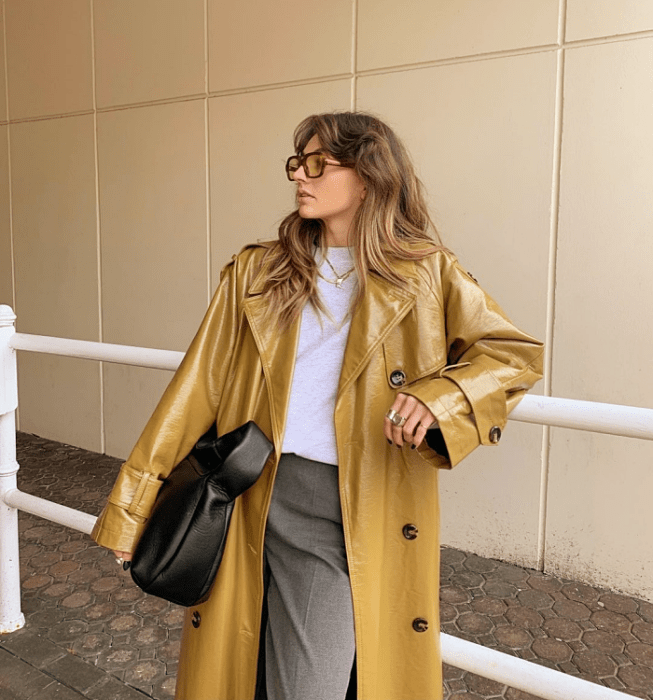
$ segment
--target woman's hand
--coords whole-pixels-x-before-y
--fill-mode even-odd
[[[405,443],[410,445],[413,450],[422,443],[428,428],[437,426],[437,422],[435,417],[423,403],[414,397],[399,392],[391,408],[400,416],[406,418],[406,422],[401,427],[394,425],[386,415],[384,419],[384,434],[390,443],[402,447]]]
[[[117,563],[122,564],[124,570],[129,569],[130,565],[125,566],[126,562],[131,562],[132,558],[132,553],[122,551],[112,550],[114,555],[115,555],[116,559],[122,559],[123,561]]]

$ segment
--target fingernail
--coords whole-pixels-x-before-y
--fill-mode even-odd
[[[393,440],[387,439],[388,444],[391,445],[393,444],[392,441]]]
[[[397,446],[400,450],[402,446],[402,445],[397,444]]]
[[[125,571],[129,570],[131,566],[131,561],[124,561],[122,566]]]
[[[416,449],[416,445],[414,444],[412,445],[411,446],[411,450],[415,450]]]

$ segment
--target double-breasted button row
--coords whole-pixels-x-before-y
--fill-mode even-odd
[[[419,530],[414,524],[410,524],[410,523],[403,526],[402,531],[404,537],[409,540],[413,540],[417,538]]]
[[[413,620],[412,625],[413,629],[417,632],[427,632],[429,625],[428,621],[424,618],[418,617]]]
[[[404,371],[399,369],[395,369],[390,375],[389,380],[392,386],[397,387],[403,386],[406,382],[406,375]]]
[[[489,432],[489,439],[491,443],[496,444],[498,443],[501,437],[502,432],[500,426],[493,426]]]

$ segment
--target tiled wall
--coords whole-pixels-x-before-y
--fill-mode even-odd
[[[15,307],[21,332],[184,350],[193,336],[223,264],[248,241],[272,236],[280,219],[292,206],[292,189],[282,173],[295,123],[314,111],[357,108],[374,111],[394,125],[412,151],[444,240],[522,328],[548,341],[547,371],[535,393],[650,407],[652,391],[653,206],[653,0],[412,0],[346,0],[291,2],[195,0],[3,0],[0,84],[0,301]],[[653,598],[653,562],[640,549],[653,533],[651,443],[512,422],[499,449],[481,448],[453,472],[441,475],[444,543]],[[164,372],[24,353],[20,355],[20,426],[24,430],[119,456],[127,455],[171,374]]]

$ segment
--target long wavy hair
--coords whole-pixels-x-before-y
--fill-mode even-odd
[[[429,215],[421,182],[416,175],[405,147],[390,127],[374,116],[363,112],[336,112],[310,115],[298,125],[294,133],[294,152],[301,154],[312,137],[317,136],[321,146],[329,155],[343,163],[351,163],[366,187],[366,195],[355,215],[349,235],[349,245],[354,247],[354,259],[358,280],[357,293],[352,304],[353,311],[365,294],[367,273],[373,272],[392,283],[402,286],[408,281],[393,267],[392,260],[420,260],[442,247],[438,233]],[[298,317],[307,301],[320,311],[325,311],[317,290],[317,267],[314,247],[325,248],[325,227],[320,219],[303,219],[296,209],[283,219],[279,227],[278,239],[266,254],[263,263],[267,269],[263,292],[268,302],[269,315],[278,319],[283,328]]]

